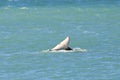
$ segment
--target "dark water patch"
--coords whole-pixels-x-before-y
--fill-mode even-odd
[[[68,5],[74,5],[75,6],[77,5],[80,6],[78,5],[83,6],[91,6],[98,5],[102,6],[111,5],[119,6],[120,5],[120,1],[118,0],[99,0],[101,1],[97,0],[90,0],[92,1],[84,0],[51,0],[53,1],[47,0],[3,0],[2,2],[1,0],[0,6],[15,6],[13,7],[20,6],[24,6],[22,7],[27,6],[59,6],[63,5],[61,6]]]

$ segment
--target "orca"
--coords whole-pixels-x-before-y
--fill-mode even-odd
[[[69,51],[67,50],[73,50],[73,49],[69,47],[70,37],[68,35],[66,38],[54,47],[51,49],[49,50],[52,51],[65,50]]]

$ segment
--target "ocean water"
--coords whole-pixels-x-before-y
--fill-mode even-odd
[[[67,1],[63,0],[55,2],[46,0],[47,1],[43,1],[43,5],[39,0],[33,1],[27,2],[29,1],[17,0],[9,0],[7,1],[1,1],[0,6],[0,64],[0,80],[119,80],[120,78],[119,73],[120,75],[120,16],[120,8],[119,4],[120,4],[119,0],[113,0],[107,1],[109,0],[103,1],[104,0],[98,1],[94,0],[90,2],[91,1],[85,0],[77,0],[73,1],[73,0]],[[80,52],[54,52],[56,53],[47,52],[45,53],[41,51],[45,50],[50,49],[65,38],[66,36],[70,36],[71,40],[70,45],[73,48],[80,48],[87,49],[87,52],[82,53]]]

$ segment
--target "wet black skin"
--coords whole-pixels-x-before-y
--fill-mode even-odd
[[[66,50],[72,50],[72,48],[68,47],[66,48],[64,49]]]

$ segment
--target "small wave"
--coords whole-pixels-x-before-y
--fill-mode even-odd
[[[25,10],[30,9],[26,7],[21,7],[20,9]]]

